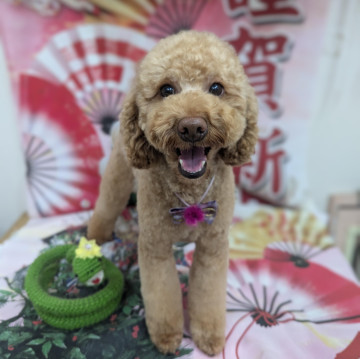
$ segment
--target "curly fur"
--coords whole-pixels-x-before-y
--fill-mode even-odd
[[[257,138],[257,103],[253,90],[249,85],[246,77],[233,48],[225,42],[219,42],[215,35],[192,32],[185,32],[160,41],[156,47],[156,51],[151,52],[140,65],[133,89],[126,102],[121,118],[122,129],[126,143],[128,157],[132,165],[137,168],[148,168],[152,162],[156,162],[157,149],[161,154],[170,151],[177,145],[179,140],[174,129],[178,120],[184,117],[192,117],[196,116],[205,117],[210,124],[209,144],[221,148],[220,154],[225,162],[230,165],[240,165],[250,160]],[[190,90],[179,96],[162,101],[158,93],[160,86],[168,83],[175,85],[179,89]],[[208,88],[213,82],[221,82],[225,87],[225,94],[220,100],[207,92]],[[245,134],[243,135],[244,126],[239,126],[245,118]],[[219,63],[224,64],[219,69]]]
[[[115,220],[126,204],[135,177],[138,183],[138,207],[140,231],[139,242],[139,260],[142,289],[146,313],[146,321],[151,338],[161,352],[174,352],[182,339],[183,323],[181,293],[172,252],[172,244],[179,241],[192,241],[196,243],[193,265],[190,272],[188,300],[191,332],[196,345],[206,353],[212,355],[219,353],[224,345],[226,284],[228,252],[227,236],[232,217],[234,201],[234,180],[231,166],[240,165],[248,161],[254,150],[257,138],[257,101],[233,48],[212,34],[187,31],[161,40],[139,65],[132,89],[125,100],[120,118],[121,130],[114,147],[100,187],[100,195],[88,228],[88,236],[95,239],[100,243],[110,238]],[[206,122],[208,134],[195,144],[208,149],[206,170],[198,179],[185,178],[178,169],[178,149],[187,150],[193,145],[183,140],[178,132],[178,124],[183,118],[200,118]],[[183,206],[174,193],[178,193],[187,203],[197,203],[208,186],[213,175],[215,180],[204,201],[214,200],[218,202],[219,209],[213,225],[202,223],[195,227],[174,224],[169,214],[169,208]],[[164,98],[160,94],[160,87],[168,83],[175,88],[176,94]],[[219,97],[208,92],[212,83],[222,83],[225,92]]]

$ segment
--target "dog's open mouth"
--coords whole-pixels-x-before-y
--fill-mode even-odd
[[[178,155],[178,167],[181,174],[185,177],[192,179],[198,178],[202,176],[206,171],[207,159],[207,155],[210,149],[211,148],[205,147],[199,147],[193,146],[192,148],[184,150],[178,149],[176,150]]]

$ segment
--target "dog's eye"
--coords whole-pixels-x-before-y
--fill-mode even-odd
[[[167,97],[171,95],[175,94],[175,90],[171,85],[165,84],[167,85],[163,85],[160,89],[160,93],[162,97]]]
[[[224,91],[224,87],[219,83],[214,83],[210,86],[209,91],[210,93],[216,96],[220,96],[222,95]]]

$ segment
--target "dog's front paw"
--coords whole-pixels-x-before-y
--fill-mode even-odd
[[[151,336],[151,338],[153,342],[159,351],[165,354],[170,353],[174,354],[180,345],[183,336],[182,333],[173,332],[171,333],[166,333],[162,332],[164,333],[158,333],[154,334],[154,332]]]
[[[210,356],[214,356],[220,353],[224,347],[225,343],[225,338],[224,331],[220,330],[212,325],[210,326],[203,323],[202,325],[196,324],[191,324],[191,330],[192,338],[197,347],[206,354]]]
[[[182,340],[183,335],[183,331],[182,322],[176,323],[164,323],[151,321],[147,320],[147,325],[150,336],[152,341],[159,351],[165,354],[170,353],[175,353],[180,344]]]

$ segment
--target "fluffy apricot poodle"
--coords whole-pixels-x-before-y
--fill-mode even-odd
[[[191,335],[198,348],[210,355],[220,353],[224,345],[225,322],[226,280],[228,261],[228,230],[232,219],[234,202],[234,180],[232,166],[247,163],[254,151],[257,135],[257,100],[233,48],[212,34],[192,31],[185,31],[162,40],[145,57],[139,65],[132,89],[125,99],[120,117],[120,134],[117,138],[100,186],[100,195],[88,227],[88,237],[96,239],[99,244],[110,239],[115,221],[127,203],[135,178],[138,186],[138,209],[140,233],[138,243],[141,289],[145,306],[146,322],[152,340],[161,353],[174,352],[181,342],[183,334],[183,318],[182,297],[172,249],[175,242],[196,242],[196,248],[189,279],[188,305]]]

